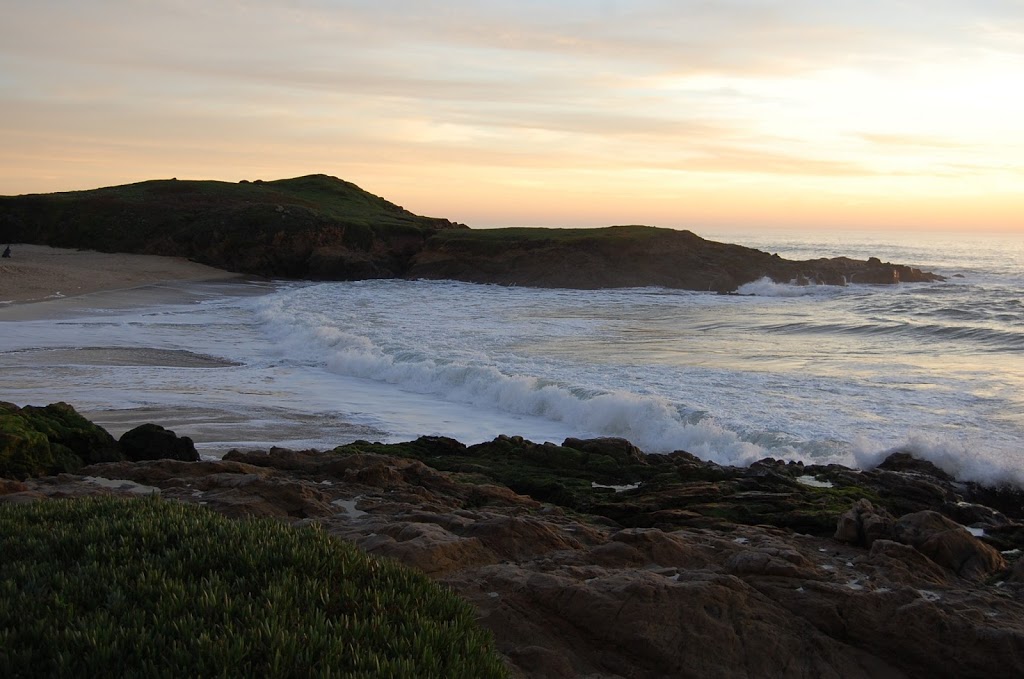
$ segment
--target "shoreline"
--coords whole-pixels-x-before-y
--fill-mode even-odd
[[[358,441],[329,451],[276,449],[229,453],[222,461],[195,460],[176,443],[157,459],[137,455],[80,420],[68,406],[59,404],[7,414],[53,441],[70,427],[76,430],[72,453],[90,465],[48,475],[0,479],[0,506],[99,495],[159,495],[164,501],[197,504],[228,518],[271,518],[299,527],[312,525],[374,557],[391,559],[443,583],[473,605],[514,676],[677,676],[684,666],[695,676],[819,676],[825,666],[838,676],[1019,676],[1024,638],[1024,526],[1020,491],[958,483],[931,463],[897,452],[871,471],[769,460],[750,467],[719,466],[687,455],[649,456],[622,438],[568,439],[556,446],[503,435],[474,447],[437,435],[391,445]]]
[[[242,279],[242,275],[194,262],[182,257],[112,253],[51,247],[47,246],[11,243],[12,257],[0,260],[0,309],[23,305],[70,298],[94,293],[128,289],[168,282],[191,282]]]

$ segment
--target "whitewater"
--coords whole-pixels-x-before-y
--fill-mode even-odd
[[[652,288],[587,291],[491,286],[443,281],[216,283],[165,286],[161,303],[141,303],[126,293],[95,295],[58,317],[0,323],[1,398],[23,405],[65,400],[114,432],[150,418],[196,439],[203,454],[215,455],[233,447],[331,447],[358,439],[401,441],[425,434],[451,436],[470,444],[505,434],[558,443],[567,436],[620,436],[652,454],[683,450],[723,464],[746,464],[767,457],[868,468],[894,449],[910,450],[963,479],[1024,484],[1024,248],[1019,239],[1004,237],[726,233],[705,237],[747,245],[795,259],[838,256],[871,257],[915,266],[947,276],[946,282],[889,286],[799,286],[760,281],[744,285],[736,296]]]

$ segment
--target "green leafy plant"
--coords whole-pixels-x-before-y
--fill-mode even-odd
[[[470,605],[418,573],[394,563],[374,560],[315,526],[295,528],[270,520],[231,521],[202,507],[166,501],[154,496],[137,500],[107,497],[46,501],[0,508],[0,677],[140,676],[149,677],[259,676],[264,677],[505,677],[506,671],[489,635],[478,628]]]

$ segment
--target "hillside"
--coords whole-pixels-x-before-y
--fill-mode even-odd
[[[27,243],[117,252],[182,256],[230,271],[264,276],[322,280],[354,280],[374,278],[424,278],[539,287],[595,288],[649,286],[730,292],[743,284],[767,276],[775,280],[840,285],[850,282],[878,284],[940,280],[939,276],[901,265],[841,258],[793,262],[751,248],[705,240],[690,232],[644,226],[621,226],[592,229],[513,228],[477,230],[444,219],[419,216],[340,179],[320,174],[291,179],[233,183],[210,181],[159,180],[79,192],[0,197],[0,242]]]
[[[409,259],[435,230],[462,227],[445,220],[419,216],[342,180],[320,174],[275,181],[237,182],[159,180],[79,192],[0,197],[0,240],[103,251],[181,256],[228,270],[259,275],[325,279],[357,279],[401,276]]]

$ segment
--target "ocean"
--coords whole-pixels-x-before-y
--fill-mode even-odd
[[[162,285],[140,290],[93,294],[35,320],[0,321],[0,398],[21,405],[67,401],[116,435],[141,422],[154,421],[195,439],[202,454],[215,457],[232,448],[328,448],[358,439],[395,442],[425,434],[451,436],[469,444],[505,434],[558,443],[566,437],[620,436],[653,454],[684,450],[718,463],[744,465],[765,457],[869,468],[894,449],[909,450],[965,480],[1024,485],[1024,243],[1020,237],[826,233],[700,233],[800,260],[841,255],[907,264],[947,276],[946,282],[889,286],[799,286],[760,281],[743,286],[736,295],[644,288],[584,291],[396,280],[329,283],[237,281]]]

